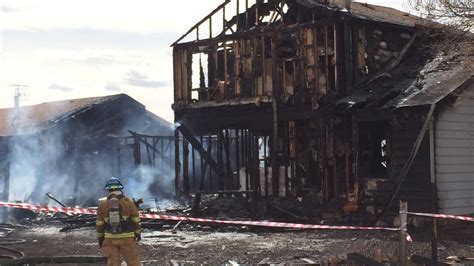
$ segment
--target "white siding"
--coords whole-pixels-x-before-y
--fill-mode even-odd
[[[436,166],[438,194],[438,205],[441,213],[461,215],[459,214],[474,214],[474,98],[470,92],[474,90],[474,86],[470,86],[458,99],[455,104],[443,110],[439,115],[436,122],[435,143]]]

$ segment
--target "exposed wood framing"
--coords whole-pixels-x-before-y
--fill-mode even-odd
[[[225,175],[221,165],[220,165],[211,157],[210,153],[206,152],[203,147],[202,145],[185,126],[182,125],[177,128],[198,153],[201,155],[206,162],[216,174],[220,177],[226,176]]]
[[[231,2],[231,0],[225,0],[225,2],[220,5],[212,11],[205,17],[188,30],[188,31],[174,42],[171,46],[175,46],[177,44],[182,40],[190,33],[201,25],[207,20],[211,18],[215,14],[225,7],[227,4]]]
[[[402,60],[405,56],[409,49],[413,44],[416,39],[421,33],[420,31],[416,31],[412,36],[409,41],[408,41],[400,52],[399,56],[384,68],[369,81],[369,83],[374,81],[378,79],[383,76],[384,76],[384,74],[389,72],[399,65]]]
[[[340,108],[338,101],[352,95],[360,82],[375,81],[382,74],[396,68],[413,44],[418,33],[414,34],[408,42],[401,37],[387,47],[387,39],[393,39],[402,34],[412,34],[412,30],[360,19],[352,15],[329,11],[322,8],[306,9],[300,3],[290,4],[284,9],[285,1],[275,2],[258,0],[249,8],[249,1],[236,0],[235,5],[226,6],[231,0],[227,0],[194,26],[174,44],[175,106],[177,120],[184,125],[178,129],[184,135],[183,145],[188,141],[193,148],[191,152],[192,161],[188,157],[189,151],[177,143],[177,183],[185,194],[198,190],[202,193],[240,189],[256,204],[257,197],[268,196],[319,194],[323,203],[330,203],[353,200],[360,184],[369,178],[405,178],[419,148],[415,146],[403,169],[381,165],[389,163],[384,155],[392,153],[390,145],[382,143],[390,141],[392,128],[385,127],[385,121],[394,120],[393,112],[367,110],[389,100],[392,94],[383,95],[380,99],[364,105],[348,100],[351,109]],[[190,85],[198,73],[202,79],[204,70],[193,74],[192,59],[195,54],[207,54],[207,86],[199,89],[198,98]],[[209,39],[200,39],[200,26],[209,21]],[[377,48],[390,55],[383,64],[376,60]],[[180,43],[188,34],[196,30],[196,40]],[[221,25],[222,18],[222,32],[212,34],[213,23]],[[145,148],[154,152],[158,143],[153,142]],[[192,173],[192,190],[185,189]],[[372,130],[371,125],[381,126],[384,130]],[[197,139],[193,134],[208,137]],[[377,159],[382,162],[366,163]],[[230,18],[235,7],[235,16]]]

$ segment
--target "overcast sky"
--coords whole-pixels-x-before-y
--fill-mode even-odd
[[[145,105],[151,111],[169,121],[173,121],[173,114],[170,106],[173,100],[172,81],[172,61],[170,44],[224,0],[176,0],[172,1],[152,0],[0,0],[0,108],[13,106],[14,83],[28,85],[21,99],[21,105],[27,105],[50,101],[126,93]],[[406,0],[368,0],[367,3],[389,6],[406,11]]]

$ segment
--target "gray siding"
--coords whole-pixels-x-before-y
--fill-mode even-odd
[[[442,110],[439,115],[435,126],[436,130],[435,135],[436,173],[438,192],[438,206],[441,213],[461,215],[459,214],[474,214],[474,86],[470,86],[457,100],[454,104]]]

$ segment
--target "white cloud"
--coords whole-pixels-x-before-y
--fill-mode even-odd
[[[168,82],[164,81],[150,80],[148,76],[146,74],[139,72],[135,70],[130,70],[126,75],[126,83],[131,86],[141,87],[146,88],[157,88],[167,86],[169,86]]]
[[[48,89],[53,90],[57,90],[65,92],[69,92],[74,90],[74,89],[70,87],[62,86],[54,83],[52,84],[48,87]]]
[[[53,0],[4,0],[11,8],[22,7],[20,12],[5,15],[5,28],[10,29],[34,29],[45,30],[69,28],[85,28],[109,30],[115,30],[144,33],[169,31],[178,33],[184,31],[223,1],[215,0],[197,1],[193,0],[169,1],[143,0],[89,0],[75,1]]]
[[[110,83],[110,82],[106,84],[105,89],[105,90],[115,92],[121,92],[123,91],[120,85],[116,83]]]

